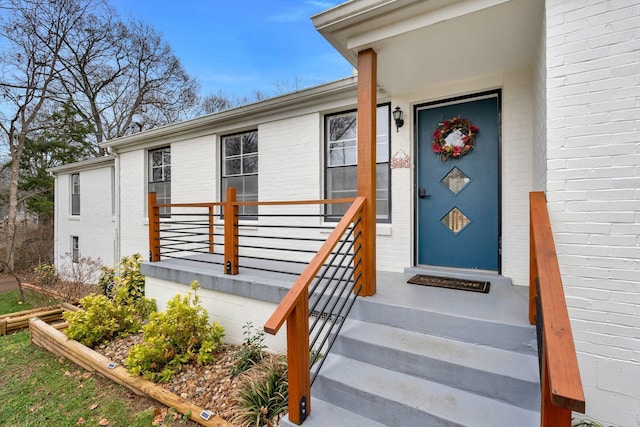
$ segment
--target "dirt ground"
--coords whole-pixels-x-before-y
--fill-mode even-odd
[[[17,281],[12,276],[4,275],[0,275],[0,292],[3,292],[18,288]]]

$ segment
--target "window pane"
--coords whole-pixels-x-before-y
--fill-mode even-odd
[[[224,139],[224,156],[235,156],[241,154],[241,137],[238,135],[234,136],[226,137]]]
[[[376,218],[383,219],[389,218],[389,163],[382,163],[377,165],[376,166]]]
[[[226,160],[225,163],[225,168],[224,175],[228,176],[239,175],[240,175],[241,171],[241,162],[239,158],[235,159]]]
[[[257,132],[254,131],[243,135],[243,154],[257,153],[258,149],[258,143]]]
[[[351,139],[356,137],[357,128],[356,124],[357,116],[357,112],[351,112],[345,114],[333,116],[329,118],[329,135],[330,141],[336,141],[344,139]]]
[[[74,215],[80,215],[80,198],[79,194],[72,194],[71,201],[72,201],[71,214]]]
[[[376,133],[378,135],[384,135],[388,136],[389,132],[389,121],[390,117],[389,110],[390,109],[389,105],[385,105],[377,108],[377,112],[376,121],[377,119],[376,128],[377,128]]]
[[[244,177],[244,200],[249,201],[258,201],[258,175],[253,175]]]
[[[258,156],[256,155],[250,155],[252,156],[244,157],[243,160],[243,173],[246,174],[253,174],[258,173]]]
[[[348,198],[357,196],[357,111],[327,117],[326,124],[327,163],[325,168],[326,174],[326,198]],[[388,219],[390,215],[390,177],[389,173],[390,129],[390,105],[377,106],[376,115],[377,124],[376,131],[376,202],[378,219]],[[344,213],[347,207],[327,206],[327,215],[336,215]]]
[[[357,167],[351,166],[352,167],[330,168],[327,172],[328,198],[336,198],[355,197],[357,194]]]
[[[160,168],[153,168],[152,173],[153,173],[151,182],[158,182],[163,181],[162,176],[162,169]]]
[[[171,166],[165,166],[163,170],[164,174],[163,179],[165,181],[170,181],[171,179]]]
[[[377,140],[376,153],[376,163],[386,162],[390,161],[389,160],[389,153],[388,136],[378,136]]]
[[[232,187],[236,188],[236,196],[239,201],[258,201],[258,179],[257,175],[259,170],[258,155],[258,132],[256,130],[222,138],[224,148],[222,155],[223,172],[222,175],[222,190],[224,195],[227,188]],[[257,212],[257,206],[252,206],[248,207],[241,207],[240,214],[244,215],[249,214],[254,216]]]

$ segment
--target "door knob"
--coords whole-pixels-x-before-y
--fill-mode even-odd
[[[425,188],[421,187],[419,188],[419,192],[418,194],[419,198],[426,198],[432,196],[429,194],[427,194]]]

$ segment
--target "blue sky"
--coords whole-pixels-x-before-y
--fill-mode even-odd
[[[109,0],[123,18],[133,17],[141,19],[162,33],[191,76],[195,77],[202,83],[201,95],[220,92],[232,97],[251,95],[254,90],[260,90],[270,95],[276,94],[276,84],[284,82],[292,83],[297,80],[301,87],[313,86],[350,76],[353,68],[313,27],[310,16],[343,2],[342,0],[190,0]]]

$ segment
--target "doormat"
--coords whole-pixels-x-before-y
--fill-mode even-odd
[[[478,292],[485,293],[489,293],[490,286],[490,282],[486,281],[479,281],[459,279],[417,274],[406,283],[428,286],[440,287],[445,288]]]

